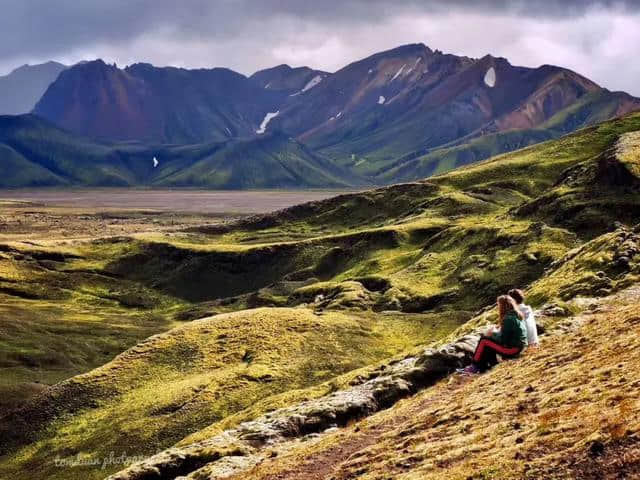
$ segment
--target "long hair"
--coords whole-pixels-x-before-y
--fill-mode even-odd
[[[497,298],[498,311],[500,326],[502,326],[506,315],[511,312],[513,312],[522,320],[524,315],[520,312],[514,299],[508,295],[502,295]]]

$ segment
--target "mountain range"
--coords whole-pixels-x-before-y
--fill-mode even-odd
[[[447,54],[418,43],[375,54],[331,73],[306,67],[292,68],[284,64],[246,76],[223,68],[192,70],[139,63],[122,69],[99,60],[83,62],[62,70],[34,106],[32,113],[50,123],[29,119],[6,118],[1,122],[16,135],[33,136],[19,129],[35,127],[52,155],[77,170],[95,171],[96,165],[84,162],[98,150],[116,152],[104,158],[109,175],[70,176],[66,170],[51,170],[37,144],[31,144],[32,152],[5,134],[0,141],[13,160],[38,165],[36,177],[20,173],[20,181],[4,179],[8,187],[44,184],[123,185],[170,185],[191,186],[218,188],[353,186],[411,181],[546,140],[640,109],[640,100],[622,92],[612,92],[571,70],[549,65],[533,68],[512,66],[508,60],[488,55],[479,59]],[[169,165],[175,166],[172,182],[161,175],[133,175],[124,164],[143,162],[137,171],[145,171],[159,153],[163,155],[158,173]],[[199,162],[196,175],[184,170],[184,152],[207,152],[216,149],[216,161]],[[284,173],[257,179],[258,172],[272,172],[275,164]],[[52,129],[49,137],[61,139],[62,143],[46,140],[43,130]],[[245,171],[239,177],[229,171]]]

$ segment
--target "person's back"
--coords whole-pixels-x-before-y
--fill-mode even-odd
[[[519,310],[522,315],[524,325],[526,329],[527,340],[529,346],[538,346],[539,342],[534,312],[530,306],[524,303],[524,293],[518,289],[509,290],[509,294],[516,302]]]
[[[538,346],[538,338],[537,327],[534,313],[531,307],[523,303],[524,304],[519,305],[518,307],[523,316],[527,334],[528,344],[531,346]]]
[[[504,320],[503,325],[499,333],[495,338],[498,341],[504,345],[510,347],[525,348],[528,344],[528,338],[525,324],[516,313],[512,311],[506,314]]]

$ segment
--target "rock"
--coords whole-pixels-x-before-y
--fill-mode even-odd
[[[640,251],[640,247],[638,244],[638,239],[636,235],[624,241],[620,248],[621,256],[623,253],[621,252],[626,252],[626,255],[631,256]]]
[[[538,262],[538,259],[536,255],[532,253],[526,253],[525,256],[525,260],[530,264],[534,264]]]
[[[604,452],[605,448],[605,446],[601,441],[597,440],[590,443],[589,448],[589,455],[593,457],[597,457],[601,456]]]
[[[541,235],[545,227],[544,223],[540,222],[533,222],[528,228],[529,231],[537,235]]]
[[[531,393],[535,391],[535,389],[532,385],[528,385],[525,389],[524,392],[527,393]]]
[[[545,304],[541,309],[536,312],[536,315],[540,315],[544,316],[555,317],[566,316],[567,314],[566,310],[562,307],[555,304]]]
[[[622,256],[617,259],[616,264],[617,267],[620,268],[627,270],[630,268],[631,264],[631,259],[627,256]]]
[[[626,226],[622,223],[618,221],[614,221],[613,224],[613,229],[616,230],[626,230]]]

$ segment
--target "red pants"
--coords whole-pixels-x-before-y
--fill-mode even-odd
[[[473,361],[481,370],[485,370],[497,364],[497,359],[496,355],[499,354],[505,358],[511,358],[515,357],[520,353],[522,349],[518,347],[509,347],[502,345],[488,337],[481,337],[474,354]]]

